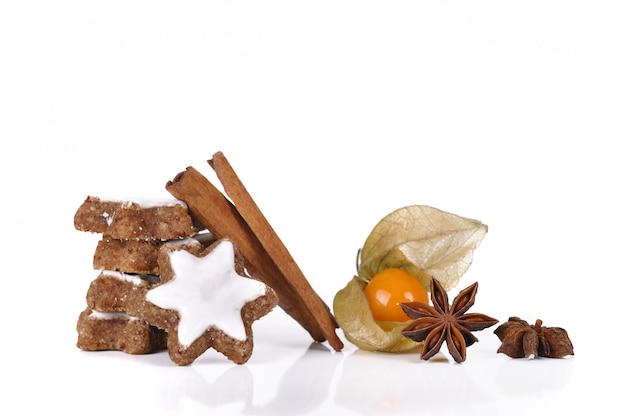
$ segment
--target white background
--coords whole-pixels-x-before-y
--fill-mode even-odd
[[[1,268],[0,414],[52,409],[106,414],[139,411],[158,413],[343,414],[565,414],[573,412],[616,413],[624,369],[621,306],[624,289],[624,141],[626,134],[626,8],[621,1],[402,1],[186,1],[1,1],[0,6]],[[115,352],[89,353],[77,350],[75,325],[90,281],[97,275],[90,264],[98,237],[73,229],[73,215],[87,195],[169,198],[164,184],[190,165],[210,175],[206,162],[218,149],[224,152],[315,288],[328,304],[354,274],[356,253],[375,224],[388,213],[405,205],[424,204],[483,221],[490,229],[459,289],[479,280],[479,291],[474,309],[503,321],[512,315],[568,329],[577,355],[563,360],[512,360],[495,352],[499,344],[491,328],[476,334],[481,341],[468,349],[467,362],[455,365],[444,352],[426,363],[417,356],[364,353],[348,343],[341,354],[315,343],[279,309],[254,324],[255,350],[249,363],[237,367],[212,350],[184,369],[171,364],[165,353],[137,357]]]

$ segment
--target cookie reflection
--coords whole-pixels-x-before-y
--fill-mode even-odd
[[[329,396],[331,382],[334,376],[336,368],[342,357],[340,353],[332,353],[324,345],[317,343],[312,343],[308,350],[287,369],[280,380],[277,394],[268,402],[262,405],[248,405],[244,410],[245,414],[280,415],[296,415],[310,413],[320,406]],[[254,380],[258,383],[263,383],[263,380]]]
[[[171,368],[164,382],[166,388],[158,394],[158,398],[162,401],[162,405],[169,410],[178,410],[182,401],[190,400],[205,408],[218,408],[228,405],[241,403],[242,407],[246,403],[250,403],[253,396],[253,378],[250,370],[246,366],[237,365],[228,368],[214,378],[203,374],[192,367]]]

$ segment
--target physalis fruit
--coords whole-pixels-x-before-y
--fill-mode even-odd
[[[408,320],[409,318],[402,309],[400,305],[401,303],[418,301],[428,303],[428,294],[425,288],[415,275],[405,270],[398,268],[391,268],[383,270],[374,276],[364,288],[364,293],[367,299],[374,318],[380,321],[403,322]]]

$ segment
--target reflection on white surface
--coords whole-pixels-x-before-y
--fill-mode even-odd
[[[531,360],[521,359],[514,360],[499,354],[494,354],[490,345],[484,348],[463,364],[454,363],[451,358],[441,352],[427,362],[419,359],[419,354],[382,354],[357,350],[345,357],[334,400],[336,406],[354,411],[359,414],[402,414],[445,415],[468,414],[493,415],[517,415],[528,414],[540,410],[546,401],[552,400],[555,394],[566,387],[571,372],[573,360],[567,359],[558,360],[542,359]]]
[[[341,359],[341,355],[330,352],[328,348],[321,344],[313,343],[306,352],[291,365],[282,375],[278,387],[278,393],[267,402],[261,405],[251,405],[244,408],[244,413],[275,415],[279,414],[296,415],[306,414],[314,411],[330,396],[330,387],[338,364]]]
[[[428,363],[419,361],[419,354],[404,354],[396,355],[384,354],[385,362],[381,364],[381,353],[372,353],[361,351],[356,351],[346,357],[335,400],[337,404],[364,414],[389,413],[403,413],[418,409],[422,412],[437,414],[456,408],[462,401],[465,405],[488,400],[488,395],[480,383],[476,383],[468,373],[465,366],[450,364],[440,354],[432,358]]]
[[[209,380],[192,367],[181,369],[172,369],[169,376],[163,378],[164,384],[159,396],[165,409],[174,411],[178,410],[181,399],[191,399],[196,403],[208,409],[222,407],[230,404],[249,403],[253,396],[253,381],[252,374],[247,366],[234,366],[227,369],[213,380]]]
[[[297,415],[313,413],[330,398],[332,382],[338,365],[342,358],[342,354],[332,352],[324,344],[312,343],[303,353],[286,367],[277,354],[268,357],[269,368],[261,368],[253,364],[235,365],[212,353],[200,357],[192,366],[179,367],[167,362],[167,353],[130,358],[148,361],[148,365],[160,367],[158,380],[160,384],[154,397],[160,410],[174,413],[192,409],[205,409],[212,414],[233,411],[243,414],[266,415]],[[125,357],[122,353],[105,353]],[[266,397],[269,390],[273,391],[272,396]],[[292,357],[294,350],[284,356]],[[276,365],[271,364],[271,360],[276,360]]]
[[[554,360],[550,360],[548,369],[547,370],[545,360],[540,358],[531,360],[524,359],[512,360],[506,360],[497,367],[496,382],[500,392],[508,396],[517,397],[540,397],[549,393],[563,389],[569,381],[573,367],[573,359],[569,358]]]

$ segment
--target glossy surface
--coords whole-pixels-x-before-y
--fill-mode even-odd
[[[364,292],[370,306],[373,315],[376,320],[401,322],[409,319],[400,306],[401,303],[406,302],[418,301],[428,303],[429,300],[427,291],[415,276],[408,272],[402,269],[390,268],[382,271],[376,274],[364,288]]]

